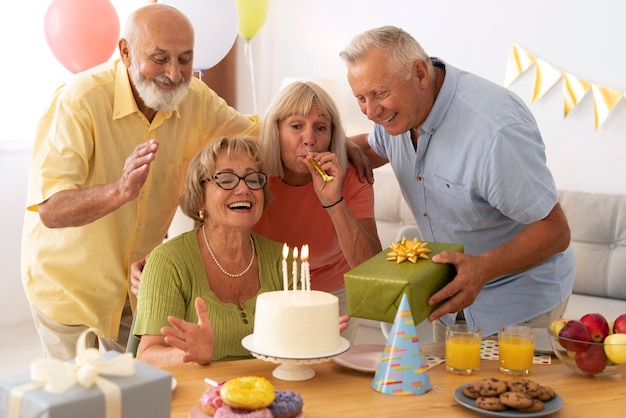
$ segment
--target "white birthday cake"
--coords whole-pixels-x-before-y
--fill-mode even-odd
[[[327,353],[335,352],[341,348],[342,344],[339,332],[339,314],[338,299],[335,295],[325,292],[312,290],[308,291],[276,291],[263,293],[257,296],[254,329],[254,346],[259,353],[278,357],[292,358],[297,357],[314,358]]]

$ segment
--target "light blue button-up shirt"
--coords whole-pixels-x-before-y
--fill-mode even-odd
[[[435,242],[462,243],[467,254],[484,253],[509,241],[529,224],[546,218],[558,201],[554,180],[546,164],[545,147],[534,117],[524,103],[510,91],[487,80],[445,64],[446,76],[430,114],[419,129],[420,136],[415,151],[409,133],[391,136],[378,124],[369,135],[369,144],[374,151],[389,160],[418,226],[421,240]],[[541,264],[523,273],[497,278],[486,284],[472,305],[464,310],[466,320],[483,328],[483,336],[494,334],[499,326],[525,322],[554,308],[571,294],[574,280],[574,256],[571,246],[565,251],[557,254]],[[454,317],[448,315],[443,318],[444,323],[453,323]]]

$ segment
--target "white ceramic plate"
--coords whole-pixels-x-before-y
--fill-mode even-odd
[[[191,409],[189,413],[188,418],[212,418],[211,416],[205,413],[202,409],[200,405],[197,405]],[[302,411],[300,414],[294,417],[295,418],[304,418],[304,415]]]
[[[382,353],[384,349],[384,345],[380,344],[367,344],[363,345],[354,345],[349,350],[333,359],[337,364],[360,371],[372,373],[376,372]]]
[[[189,413],[188,418],[210,418],[211,416],[205,413],[200,405],[196,405],[191,409]]]
[[[177,386],[177,382],[176,378],[172,377],[171,386],[171,390],[173,391],[175,390]]]
[[[453,396],[458,403],[467,408],[487,416],[500,417],[526,417],[530,418],[535,417],[542,417],[554,413],[562,408],[563,402],[561,397],[557,395],[551,400],[544,403],[544,410],[537,412],[522,412],[514,410],[498,411],[490,411],[480,408],[475,405],[475,400],[464,395],[462,391],[465,386],[473,385],[474,381],[460,386],[455,390]]]

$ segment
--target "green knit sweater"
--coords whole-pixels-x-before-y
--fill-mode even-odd
[[[161,335],[160,329],[165,326],[171,326],[167,320],[168,315],[172,315],[193,323],[198,322],[194,302],[197,296],[201,296],[205,300],[208,316],[215,330],[215,341],[213,361],[226,361],[236,359],[250,358],[251,354],[241,344],[243,337],[253,333],[256,297],[246,301],[240,306],[220,301],[209,286],[197,241],[197,228],[169,240],[153,250],[143,271],[133,334],[138,335]],[[263,292],[281,290],[283,286],[281,273],[282,245],[259,235],[253,234],[257,255],[261,287],[257,295]]]

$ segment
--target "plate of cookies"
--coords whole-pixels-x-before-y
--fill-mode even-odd
[[[516,377],[509,379],[487,378],[459,386],[454,392],[454,398],[458,403],[467,408],[488,416],[501,417],[542,417],[553,413],[561,409],[563,404],[562,398],[551,388],[524,377]]]

